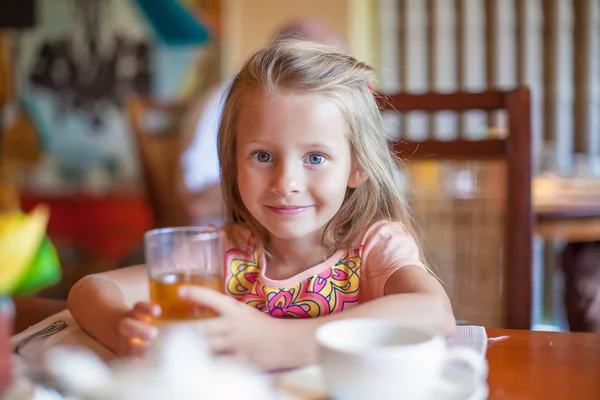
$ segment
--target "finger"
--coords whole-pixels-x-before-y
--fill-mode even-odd
[[[150,341],[157,337],[158,331],[156,327],[141,321],[130,318],[127,318],[122,320],[119,324],[118,329],[120,336],[126,339],[136,338],[142,341]]]
[[[125,343],[125,349],[124,354],[131,356],[141,356],[145,354],[151,347],[151,342],[142,340],[142,339],[136,337],[132,338],[124,339]]]
[[[133,309],[142,313],[146,313],[149,314],[153,316],[159,316],[161,310],[159,305],[155,303],[149,302],[139,302],[135,304]]]
[[[230,354],[234,352],[233,342],[226,336],[222,335],[218,335],[220,336],[206,337],[206,338],[211,352],[216,355]]]
[[[199,323],[195,324],[195,328],[197,329],[199,334],[207,343],[212,353],[219,354],[231,353],[233,350],[233,342],[231,339],[231,333],[229,326],[224,317],[212,318],[214,319],[205,320]]]
[[[229,325],[226,321],[224,317],[217,317],[215,318],[207,319],[199,322],[194,325],[200,334],[209,338],[219,336],[226,336],[230,334]]]
[[[131,310],[130,314],[131,318],[135,319],[149,323],[152,318],[156,318],[160,316],[162,311],[159,305],[153,303],[145,302],[135,303],[135,307]]]
[[[210,309],[211,310],[220,315],[226,315],[238,311],[240,303],[236,300],[223,294],[211,289],[200,287],[187,285],[179,288],[179,294],[180,298],[184,299]]]

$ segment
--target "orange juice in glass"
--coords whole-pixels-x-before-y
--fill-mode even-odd
[[[148,271],[150,284],[150,300],[160,306],[162,310],[161,317],[154,322],[159,324],[176,321],[209,318],[215,316],[211,311],[186,301],[179,298],[178,290],[181,285],[195,285],[209,288],[220,292],[224,292],[224,257],[222,236],[222,231],[217,228],[209,227],[177,227],[156,229],[146,232],[144,240],[146,266]]]

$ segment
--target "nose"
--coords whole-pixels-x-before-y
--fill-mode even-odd
[[[278,162],[273,172],[272,185],[271,190],[275,193],[281,196],[288,196],[300,192],[302,185],[303,175],[297,166],[290,162]]]

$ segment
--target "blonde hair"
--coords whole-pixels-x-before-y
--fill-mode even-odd
[[[301,40],[283,39],[274,42],[251,57],[232,82],[225,104],[218,136],[218,148],[222,177],[223,196],[230,222],[248,224],[255,236],[256,241],[268,250],[268,233],[251,214],[245,206],[240,196],[237,181],[236,142],[235,128],[240,109],[252,93],[261,93],[274,97],[279,88],[324,94],[336,104],[347,125],[347,134],[358,168],[367,179],[355,189],[348,188],[341,208],[326,226],[322,245],[328,250],[355,246],[371,225],[376,221],[384,219],[401,222],[412,235],[408,204],[404,198],[399,168],[404,168],[391,150],[383,129],[381,115],[371,89],[374,78],[374,71],[370,66],[332,48]]]

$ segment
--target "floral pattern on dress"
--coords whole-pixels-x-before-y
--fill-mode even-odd
[[[280,288],[269,287],[262,283],[260,279],[259,253],[254,247],[253,238],[249,239],[246,250],[233,248],[226,252],[226,292],[231,296],[250,305],[267,314],[277,318],[308,318],[322,316],[341,311],[350,306],[358,303],[360,269],[362,248],[357,251],[349,251],[333,266],[288,287]]]

